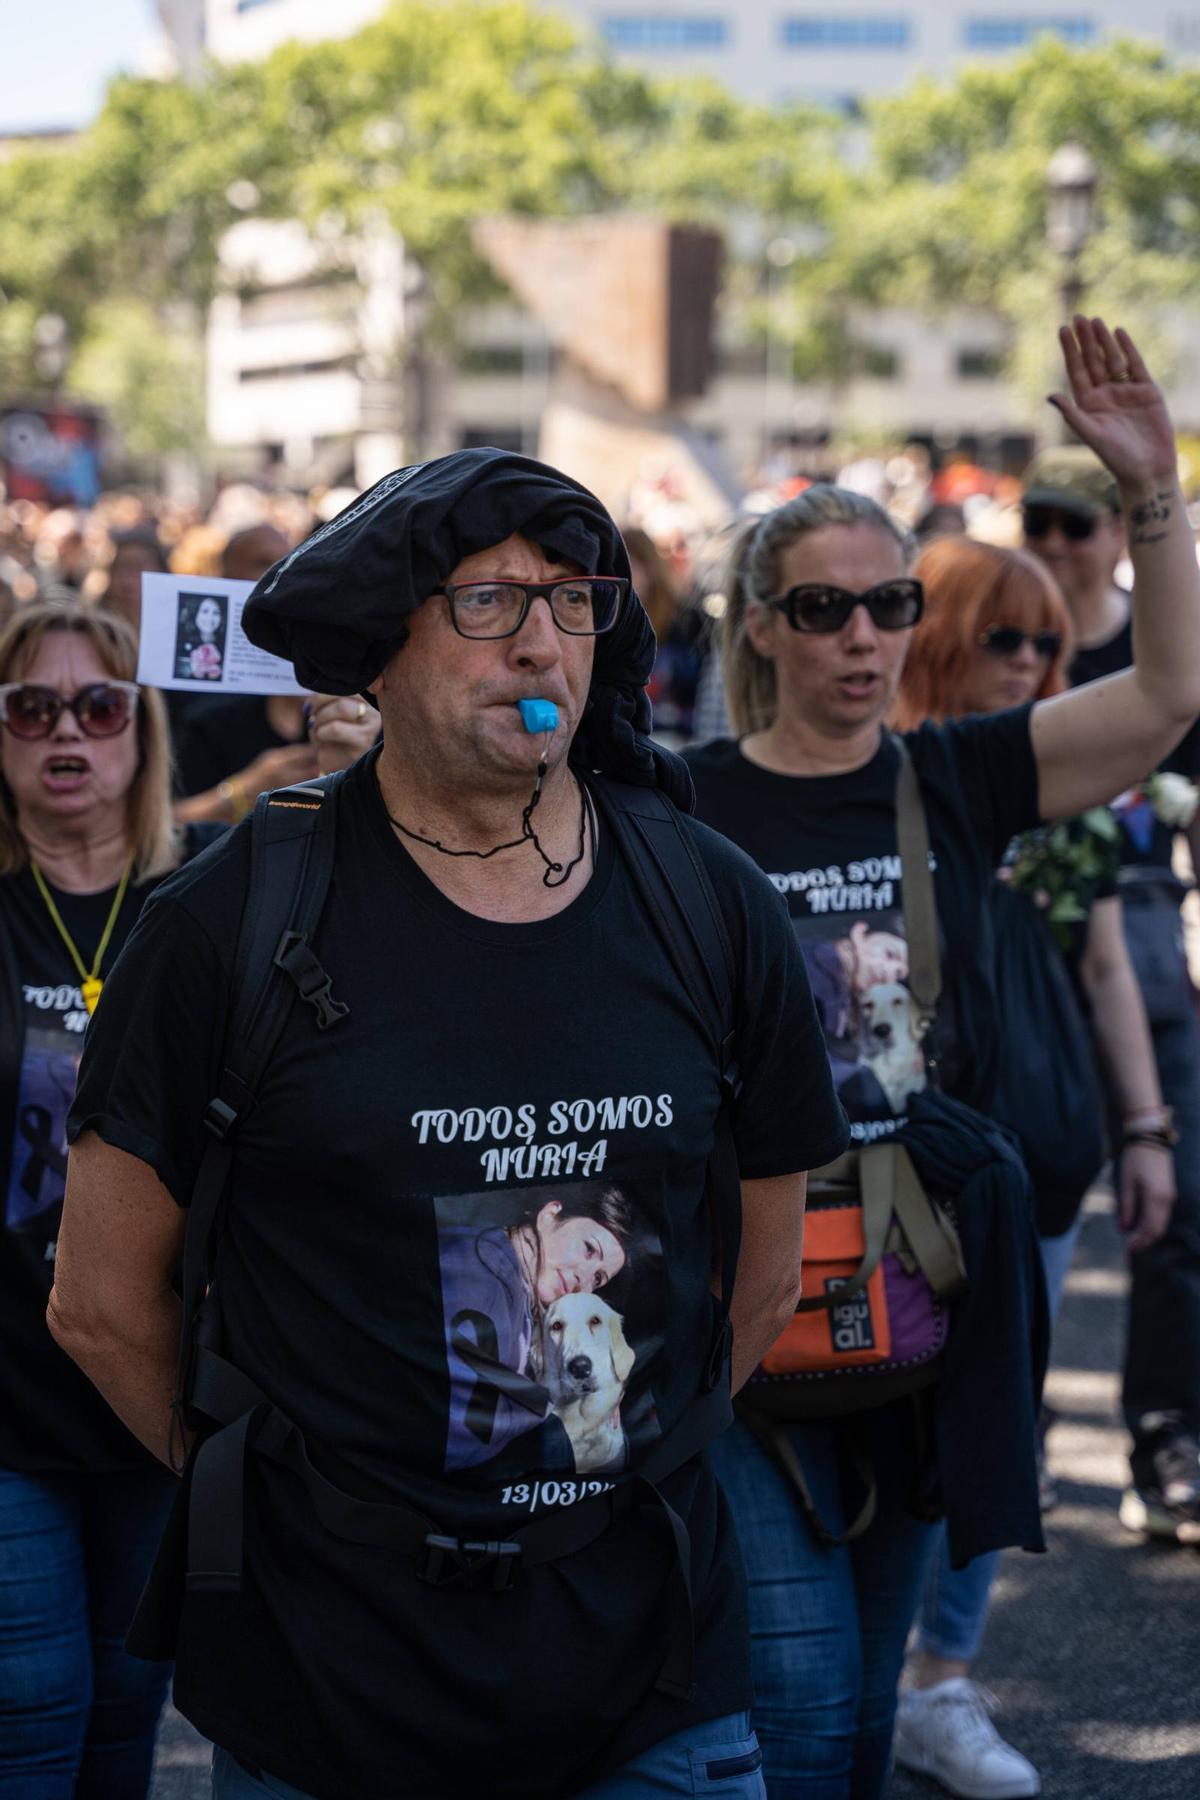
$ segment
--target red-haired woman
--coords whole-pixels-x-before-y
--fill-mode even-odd
[[[992,714],[1063,693],[1072,645],[1068,609],[1045,565],[1021,550],[1000,548],[959,537],[939,540],[924,551],[914,570],[925,591],[925,614],[916,629],[898,693],[896,720],[903,731],[972,714]],[[976,1559],[959,1572],[950,1570],[944,1535],[929,1567],[910,1688],[902,1695],[895,1742],[900,1763],[938,1777],[953,1794],[1035,1795],[1041,1790],[1036,1770],[997,1734],[969,1671],[982,1637],[998,1552]],[[1140,1118],[1161,1117],[1161,1094],[1145,1010],[1124,940],[1120,898],[1095,867],[1101,859],[1085,853],[1072,864],[1072,910],[1080,915],[1066,956],[1082,993],[1114,1095],[1131,1130]],[[1175,1194],[1170,1150],[1136,1142],[1123,1151],[1120,1168],[1120,1215],[1131,1251],[1143,1247],[1164,1231]],[[1039,1194],[1038,1220],[1052,1317],[1060,1299],[1076,1237],[1078,1200]],[[1087,826],[1054,828],[1059,835],[1032,847],[1044,860],[1058,843],[1080,844]]]

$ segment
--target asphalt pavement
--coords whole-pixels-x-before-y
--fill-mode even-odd
[[[1145,1544],[1122,1529],[1116,1512],[1127,1474],[1117,1375],[1122,1348],[1126,1283],[1123,1257],[1108,1195],[1091,1195],[1056,1334],[1047,1399],[1061,1418],[1048,1439],[1048,1461],[1060,1489],[1060,1505],[1047,1517],[1048,1556],[1010,1552],[1004,1560],[976,1676],[1000,1701],[996,1725],[1041,1771],[1045,1800],[1200,1800],[1200,1553]],[[897,1772],[888,1800],[936,1800],[946,1792],[935,1782]]]
[[[1003,1565],[977,1677],[997,1695],[999,1728],[1041,1769],[1045,1800],[1200,1800],[1200,1552],[1144,1545],[1121,1528],[1116,1512],[1126,1472],[1117,1380],[1123,1330],[1125,1270],[1107,1196],[1097,1193],[1088,1200],[1085,1221],[1062,1309],[1047,1397],[1061,1418],[1049,1438],[1049,1462],[1059,1484],[1061,1503],[1047,1521],[1050,1553],[1043,1558],[1011,1552]],[[161,1732],[152,1800],[207,1800],[209,1747],[172,1711]],[[924,1779],[897,1772],[887,1800],[937,1800],[946,1790]]]

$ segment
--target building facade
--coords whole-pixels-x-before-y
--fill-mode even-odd
[[[881,0],[711,0],[538,0],[544,7],[590,28],[618,59],[662,73],[709,73],[747,97],[772,102],[798,96],[853,109],[865,96],[895,91],[922,73],[945,79],[964,62],[1011,54],[1047,31],[1079,47],[1131,32],[1161,44],[1176,58],[1200,56],[1200,4],[1183,0],[1149,0],[1135,7],[1125,0]],[[386,0],[283,0],[180,0],[202,13],[208,50],[222,61],[258,57],[290,37],[310,41],[352,32],[382,11]]]

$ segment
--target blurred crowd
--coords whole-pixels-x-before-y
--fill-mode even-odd
[[[636,586],[651,616],[661,648],[650,686],[656,735],[673,747],[719,735],[726,725],[717,657],[710,656],[724,605],[720,577],[732,535],[744,520],[767,513],[815,484],[831,483],[875,501],[922,546],[942,537],[963,535],[1006,548],[1022,544],[1021,478],[989,469],[957,452],[936,466],[925,445],[908,442],[797,473],[781,458],[753,474],[736,516],[716,531],[706,522],[678,470],[656,467],[630,486],[622,524],[634,568]],[[101,604],[139,626],[141,575],[151,572],[256,579],[272,562],[354,498],[350,488],[316,489],[304,494],[235,482],[223,486],[208,510],[144,491],[106,493],[88,510],[24,500],[0,501],[0,624],[17,605],[39,599]]]
[[[1171,862],[1184,832],[1200,847],[1200,721],[1141,756],[1138,738],[1110,781],[1079,776],[1053,801],[1054,757],[1034,741],[1023,711],[1134,665],[1127,537],[1114,463],[1080,447],[1043,452],[1020,479],[908,444],[807,472],[764,468],[729,521],[715,529],[676,470],[659,468],[628,493],[620,525],[658,647],[649,685],[655,736],[688,755],[701,817],[758,859],[793,915],[838,1096],[867,1144],[926,1089],[925,1031],[907,961],[918,941],[886,883],[851,874],[835,907],[808,906],[802,889],[895,859],[875,788],[896,727],[926,766],[938,872],[959,858],[927,926],[966,998],[995,979],[995,1011],[955,998],[948,1069],[973,1107],[974,1042],[996,1035],[993,1118],[1018,1139],[1034,1192],[1031,1276],[1016,1295],[971,1276],[993,1323],[1023,1318],[1035,1288],[1049,1303],[1037,1334],[1042,1357],[1072,1257],[1084,1194],[1110,1156],[1133,1277],[1123,1401],[1133,1449],[1121,1516],[1128,1530],[1183,1544],[1200,1540],[1200,1259],[1196,1000],[1178,949],[1180,897]],[[161,843],[238,822],[261,793],[358,760],[381,730],[367,697],[149,694],[134,681],[144,575],[256,580],[354,497],[347,489],[298,494],[224,485],[208,510],[137,492],[106,493],[89,510],[0,501],[0,627],[28,608],[5,635],[6,782],[15,797],[6,893],[29,1008],[78,991],[89,1013],[145,895],[129,892],[132,871],[166,874],[127,836],[155,770]],[[852,1791],[875,1797],[886,1780],[898,1704],[897,1758],[957,1794],[1019,1800],[1040,1792],[1039,1772],[997,1732],[973,1676],[1000,1547],[1040,1548],[1039,1516],[1057,1503],[1042,1451],[1052,1420],[1031,1406],[1023,1452],[1031,1522],[951,1557],[952,1539],[906,1503],[926,1449],[880,1436],[871,1453],[886,1476],[878,1517],[823,1525],[811,1500],[786,1506],[795,1567],[812,1588],[866,1698],[841,1733],[869,1774]],[[77,1006],[61,1027],[59,1092],[19,1111],[38,1156],[20,1215],[29,1344],[49,1356],[42,1320],[52,1231],[65,1170],[65,1114],[86,1016]],[[1187,651],[1196,582],[1181,502],[1168,534],[1173,491],[1128,534],[1142,591],[1154,590],[1164,638],[1175,610],[1181,654],[1156,653],[1169,674],[1200,666]],[[788,1736],[806,1701],[823,1719],[841,1675],[824,1654],[756,1672],[768,1773],[814,1752]],[[740,1510],[754,1595],[780,1577],[765,1476],[745,1477],[752,1447],[731,1436],[717,1469]],[[105,803],[122,821],[101,869],[54,835],[95,766],[118,768]],[[795,1419],[788,1440],[842,1505],[848,1452],[821,1421]],[[1081,699],[1049,712],[1077,723],[1060,761],[1074,772],[1096,763],[1108,724]],[[128,1792],[144,1791],[166,1676],[162,1663],[133,1695],[143,1715]],[[144,1483],[143,1551],[156,1540],[166,1490],[160,1470]],[[44,1075],[45,1023],[31,1011],[22,1094]],[[823,1571],[834,1548],[846,1579],[839,1598]],[[872,754],[846,761],[847,719]],[[107,1517],[130,1517],[125,1491],[103,1499]],[[25,1466],[0,1440],[0,1474]],[[755,1619],[756,1654],[778,1634]],[[1170,565],[1157,547],[1171,535],[1183,549]],[[899,1701],[896,1684],[915,1617],[910,1659]],[[1175,721],[1196,714],[1190,686]],[[170,723],[171,792],[162,767]]]

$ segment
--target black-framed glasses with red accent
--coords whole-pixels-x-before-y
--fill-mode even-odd
[[[625,578],[594,575],[560,579],[550,582],[535,583],[501,580],[448,585],[441,590],[448,603],[453,628],[468,639],[498,639],[514,635],[521,628],[535,599],[546,599],[557,629],[570,636],[597,636],[614,628],[631,585]]]
[[[0,721],[13,737],[26,741],[45,739],[55,730],[64,711],[72,712],[82,732],[90,738],[106,738],[118,736],[135,716],[139,697],[138,684],[129,681],[113,680],[87,684],[69,698],[49,686],[27,682],[0,684]]]
[[[827,583],[805,583],[793,587],[783,594],[769,599],[764,604],[784,612],[792,628],[800,632],[823,634],[839,631],[847,622],[856,606],[864,605],[876,629],[887,631],[906,629],[916,624],[923,614],[924,592],[921,582],[914,578],[904,577],[890,580],[858,593]]]

